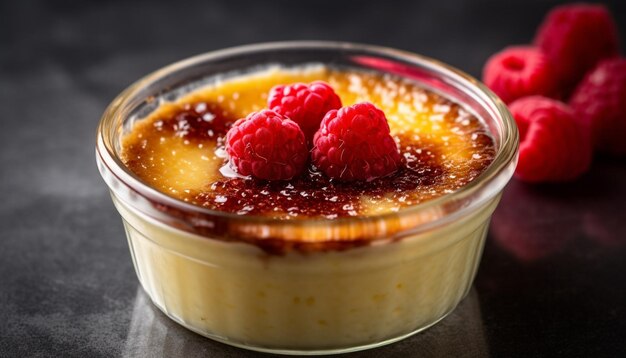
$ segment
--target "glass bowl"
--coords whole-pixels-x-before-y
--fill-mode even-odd
[[[347,43],[319,42],[284,42],[244,46],[200,55],[163,68],[134,83],[114,100],[104,113],[97,134],[96,157],[99,169],[110,190],[114,204],[122,217],[134,265],[141,284],[155,305],[174,321],[204,336],[232,345],[260,351],[289,354],[322,354],[346,352],[374,347],[393,342],[430,327],[451,312],[469,291],[479,264],[490,218],[515,167],[519,142],[517,128],[505,105],[482,84],[468,75],[432,59],[392,49]],[[283,220],[266,217],[219,212],[188,204],[151,188],[128,170],[120,159],[121,137],[164,102],[172,101],[227,74],[252,72],[267,65],[291,66],[312,63],[393,74],[415,81],[462,105],[481,119],[492,133],[496,147],[495,160],[480,176],[461,189],[433,200],[388,214],[334,219]]]

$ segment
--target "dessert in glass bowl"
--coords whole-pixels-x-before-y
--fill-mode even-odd
[[[477,81],[434,60],[396,50],[345,43],[301,42],[253,45],[211,53],[180,62],[149,75],[122,93],[105,112],[98,132],[97,162],[124,223],[132,256],[140,282],[156,306],[175,321],[200,334],[236,346],[268,352],[314,354],[346,352],[389,343],[425,329],[444,318],[469,291],[479,263],[489,219],[514,168],[517,156],[518,134],[507,108]],[[236,120],[266,107],[272,87],[323,82],[332,88],[345,107],[368,102],[383,112],[398,153],[398,165],[387,174],[362,180],[316,167],[314,160],[308,160],[303,171],[281,180],[266,180],[239,173],[227,145],[227,134]],[[319,143],[309,128],[305,139],[314,154]]]

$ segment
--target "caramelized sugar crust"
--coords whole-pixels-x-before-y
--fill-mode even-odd
[[[149,185],[173,197],[202,207],[244,215],[251,214],[290,219],[313,217],[333,218],[351,216],[364,216],[396,211],[455,191],[471,182],[487,168],[496,154],[493,139],[481,121],[461,106],[412,82],[394,76],[348,70],[337,70],[318,66],[296,69],[275,68],[224,81],[192,93],[176,102],[164,104],[147,118],[138,122],[122,140],[122,157],[129,169]],[[304,174],[289,181],[271,182],[223,175],[227,162],[223,147],[225,134],[234,121],[265,107],[268,92],[273,85],[322,80],[331,84],[346,106],[363,101],[370,101],[385,112],[393,135],[404,159],[405,167],[392,175],[367,182],[342,182],[330,179],[310,165]]]

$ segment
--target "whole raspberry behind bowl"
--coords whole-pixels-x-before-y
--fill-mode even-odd
[[[519,161],[515,174],[518,179],[529,182],[553,182],[573,180],[586,172],[590,165],[592,156],[591,138],[589,129],[585,122],[580,119],[569,106],[561,102],[540,96],[528,96],[520,99],[512,103],[509,107],[519,127],[521,140]]]
[[[538,29],[534,42],[547,56],[554,65],[554,69],[560,78],[563,87],[571,91],[578,81],[601,60],[618,56],[619,52],[619,40],[617,27],[610,12],[603,5],[595,4],[581,4],[561,5],[550,11]]]
[[[550,97],[557,95],[559,82],[554,70],[554,67],[546,56],[537,48],[529,46],[510,46],[490,57],[485,65],[483,72],[483,82],[491,89],[507,104],[519,98],[531,95],[541,95]]]
[[[588,124],[592,131],[594,145],[598,150],[616,155],[626,155],[626,58],[617,58],[603,61],[590,71],[576,89],[570,100],[570,104],[578,116]]]

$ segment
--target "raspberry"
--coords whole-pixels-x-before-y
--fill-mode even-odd
[[[226,138],[226,150],[229,155],[231,167],[240,174],[246,176],[251,175],[259,179],[272,180],[288,180],[301,173],[306,165],[308,157],[308,151],[303,133],[296,123],[281,115],[269,110],[250,113],[245,119],[239,119],[228,132]]]
[[[319,128],[321,121],[327,112],[333,109],[338,109],[342,106],[340,98],[336,95],[331,86],[322,81],[316,81],[310,84],[298,83],[287,85],[279,85],[272,88],[268,98],[268,108],[289,118],[299,124],[300,127],[304,133],[308,143],[312,143],[313,136]]]
[[[551,65],[545,55],[536,48],[528,46],[516,46],[509,47],[491,57],[486,64],[483,73],[483,80],[487,86],[491,88],[504,102],[509,103],[518,98],[530,95],[542,95],[549,96],[553,95],[558,84],[558,78],[554,76]]]
[[[599,150],[618,155],[626,155],[626,58],[603,60],[594,70],[590,72],[578,86],[570,100],[570,104],[576,113],[589,124],[592,130],[594,146]]]
[[[608,57],[616,56],[619,52],[619,42],[617,28],[608,10],[603,5],[581,4],[571,4],[557,7],[550,11],[538,29],[534,42],[547,56],[551,61],[564,86],[569,90],[583,77],[585,73],[595,66],[598,61]]]
[[[356,180],[369,180],[388,175],[396,171],[401,166],[401,158],[396,144],[390,134],[390,129],[385,116],[383,112],[370,103],[365,102],[329,111],[322,121],[319,131],[315,134],[312,155],[312,160],[317,167],[330,177],[347,181]]]
[[[589,131],[583,122],[575,116],[573,110],[562,102],[539,96],[533,96],[520,99],[512,103],[509,108],[515,119],[519,128],[521,140],[518,165],[515,174],[519,180],[531,182],[549,182],[570,180],[575,178],[587,170],[590,164],[592,151]]]

